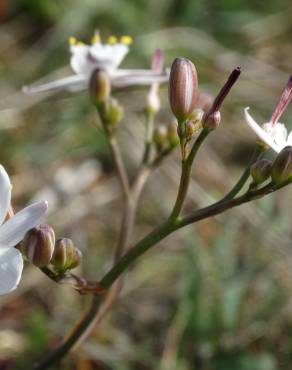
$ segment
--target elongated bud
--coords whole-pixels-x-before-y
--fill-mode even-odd
[[[161,125],[154,130],[153,136],[153,140],[158,150],[161,150],[163,147],[167,138],[167,129],[165,126]]]
[[[203,125],[203,127],[207,128],[210,130],[215,130],[219,125],[221,120],[221,116],[220,111],[216,111],[209,115],[206,112],[204,115],[202,119]]]
[[[167,139],[170,146],[170,147],[174,147],[178,145],[180,142],[177,130],[178,128],[177,123],[175,122],[173,122],[169,124],[167,130]]]
[[[287,146],[279,153],[274,162],[272,166],[272,174],[271,172],[273,182],[277,184],[290,180],[292,180],[292,146]]]
[[[89,86],[89,90],[92,102],[98,105],[105,102],[109,97],[111,92],[111,88],[110,79],[106,71],[102,69],[98,69],[94,70],[91,76]]]
[[[76,267],[80,264],[82,256],[81,251],[77,248],[75,246],[72,240],[67,238],[61,238],[56,241],[53,257],[51,262],[55,268],[59,271],[65,271],[69,269],[72,269]]]
[[[27,232],[23,240],[23,250],[29,261],[33,264],[38,267],[43,267],[47,266],[50,262],[54,251],[55,239],[55,235],[53,230],[48,224],[42,224],[32,229]]]
[[[263,158],[257,161],[251,166],[250,171],[253,181],[253,183],[257,185],[262,183],[268,179],[271,175],[272,165],[272,161]]]
[[[195,108],[198,91],[198,83],[197,72],[195,67],[193,63],[187,59],[183,58],[176,58],[173,63],[171,68],[169,82],[169,100],[172,111],[178,120],[179,123],[188,119],[190,115]]]

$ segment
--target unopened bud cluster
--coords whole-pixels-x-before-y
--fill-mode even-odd
[[[154,131],[153,137],[153,141],[155,145],[157,151],[160,152],[164,150],[167,150],[176,147],[179,143],[179,139],[177,131],[177,124],[174,122],[167,126],[163,125],[159,125]]]
[[[29,262],[40,268],[43,268],[52,265],[58,272],[63,272],[69,269],[72,269],[79,265],[82,257],[80,250],[75,247],[71,239],[64,238],[58,239],[55,243],[55,234],[53,229],[48,224],[42,224],[32,229],[27,232],[23,240],[23,252],[26,256]]]
[[[288,181],[292,181],[292,146],[287,146],[281,151],[273,162],[269,160],[265,159],[261,159],[257,161],[252,165],[250,169],[250,173],[252,177],[254,185],[258,185],[264,182],[270,178],[274,184],[280,184]]]
[[[116,99],[111,96],[111,87],[110,78],[108,74],[105,70],[101,69],[96,69],[92,74],[90,79],[89,88],[89,92],[93,103],[97,108],[100,115],[106,131],[110,134],[114,132],[117,126],[123,117],[123,109]]]

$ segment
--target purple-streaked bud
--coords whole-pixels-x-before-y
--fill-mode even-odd
[[[187,120],[195,108],[198,91],[198,82],[197,73],[196,69],[194,65],[190,60],[183,58],[176,58],[173,63],[171,67],[169,82],[169,100],[172,111],[179,123]]]
[[[52,263],[56,270],[61,271],[65,271],[69,269],[72,269],[76,267],[80,264],[82,256],[81,251],[77,248],[75,246],[72,240],[68,238],[62,238],[57,240],[55,244],[55,248],[53,256],[51,263]]]
[[[273,182],[276,184],[282,183],[286,181],[292,180],[292,146],[287,146],[279,153],[274,162],[272,166],[272,169],[271,174]]]
[[[92,73],[90,78],[89,87],[90,96],[93,103],[98,105],[105,102],[109,97],[111,92],[111,86],[110,79],[106,71],[102,69],[95,69]]]
[[[204,114],[202,119],[203,125],[203,127],[208,128],[206,129],[212,130],[216,129],[219,125],[221,120],[221,116],[220,111],[216,111],[209,115],[206,113]]]
[[[257,185],[262,183],[268,179],[271,175],[272,165],[272,161],[264,158],[260,159],[250,166],[250,173],[252,177],[253,181],[253,183]]]
[[[48,224],[42,224],[32,229],[27,232],[23,240],[23,251],[26,256],[31,263],[38,267],[44,267],[48,265],[51,261],[54,250],[55,240],[55,236],[54,231]]]
[[[206,121],[210,115],[219,110],[224,100],[239,77],[241,73],[241,68],[237,66],[231,73],[228,78],[228,79],[218,94],[213,103],[211,107],[204,117]]]
[[[292,98],[292,75],[291,75],[282,93],[274,111],[271,117],[270,122],[274,125],[278,122],[282,114],[289,104]]]

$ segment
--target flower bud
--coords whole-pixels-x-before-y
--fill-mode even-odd
[[[123,117],[123,109],[116,99],[110,97],[105,103],[99,106],[98,110],[100,115],[106,131],[110,134],[114,132]]]
[[[164,145],[167,138],[167,129],[165,126],[161,125],[154,130],[153,136],[153,140],[158,150],[161,150]]]
[[[95,69],[92,74],[90,79],[89,86],[89,90],[92,101],[94,104],[98,104],[103,103],[108,99],[110,95],[111,89],[110,79],[106,71],[102,69]]]
[[[80,264],[82,256],[81,251],[77,248],[75,246],[72,240],[67,238],[61,238],[56,241],[55,246],[53,257],[51,262],[56,269],[60,271],[65,271],[69,269],[72,269],[76,267]]]
[[[48,224],[42,224],[32,229],[27,232],[23,240],[23,251],[26,256],[31,263],[38,267],[44,267],[48,265],[51,261],[54,250],[55,239],[55,235],[53,230]]]
[[[250,169],[250,173],[252,177],[253,181],[253,183],[257,185],[262,183],[268,179],[271,175],[272,163],[271,161],[263,158],[257,161],[253,164],[252,165]]]
[[[210,130],[215,130],[219,125],[221,120],[221,116],[220,111],[216,111],[209,115],[208,115],[205,113],[202,119],[203,124],[203,128],[204,127]]]
[[[195,108],[198,91],[198,82],[196,69],[193,63],[187,59],[183,58],[176,58],[173,63],[171,68],[169,82],[169,100],[171,108],[173,113],[176,117],[178,119],[179,123],[188,119],[190,115]]]
[[[271,174],[273,182],[277,184],[280,183],[287,181],[292,180],[292,146],[287,146],[279,153],[274,162],[272,166],[272,172]]]
[[[167,139],[170,146],[173,147],[177,146],[180,142],[177,130],[178,127],[176,122],[173,122],[169,124],[167,130]]]

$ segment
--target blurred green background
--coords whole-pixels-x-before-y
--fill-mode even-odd
[[[152,52],[159,46],[164,52],[167,67],[176,56],[186,56],[196,64],[201,90],[215,95],[234,66],[241,65],[244,72],[223,107],[221,128],[213,133],[199,155],[195,166],[187,204],[188,209],[208,204],[223,195],[232,185],[247,163],[255,142],[254,136],[243,122],[243,110],[247,105],[260,123],[268,119],[291,72],[292,6],[290,0],[135,0],[0,0],[0,161],[10,172],[14,188],[13,204],[17,210],[33,199],[46,198],[51,203],[48,220],[55,229],[57,237],[70,236],[84,253],[84,261],[79,273],[98,280],[110,266],[119,223],[121,206],[120,193],[103,135],[96,128],[96,115],[86,92],[77,94],[64,93],[27,96],[21,93],[21,86],[42,78],[50,79],[70,74],[67,38],[72,35],[86,42],[97,27],[105,39],[112,34],[129,34],[133,36],[134,43],[123,67],[148,68]],[[70,355],[59,368],[77,370],[263,370],[292,369],[292,304],[291,297],[292,277],[290,189],[284,189],[276,194],[220,216],[189,227],[166,239],[139,261],[127,275],[123,293],[111,313],[79,351]],[[80,296],[69,288],[52,283],[35,268],[27,265],[19,290],[0,299],[0,369],[30,370],[34,361],[45,356],[71,327],[89,301],[88,297]],[[150,179],[142,196],[133,240],[137,240],[167,216],[173,204],[180,173],[179,154],[177,150]],[[147,88],[117,93],[117,97],[125,108],[125,117],[119,129],[119,138],[130,176],[134,174],[141,157],[144,128],[143,112]],[[155,123],[166,124],[172,120],[167,101],[167,90],[164,86],[161,90],[162,108]],[[282,117],[291,129],[291,108]]]

